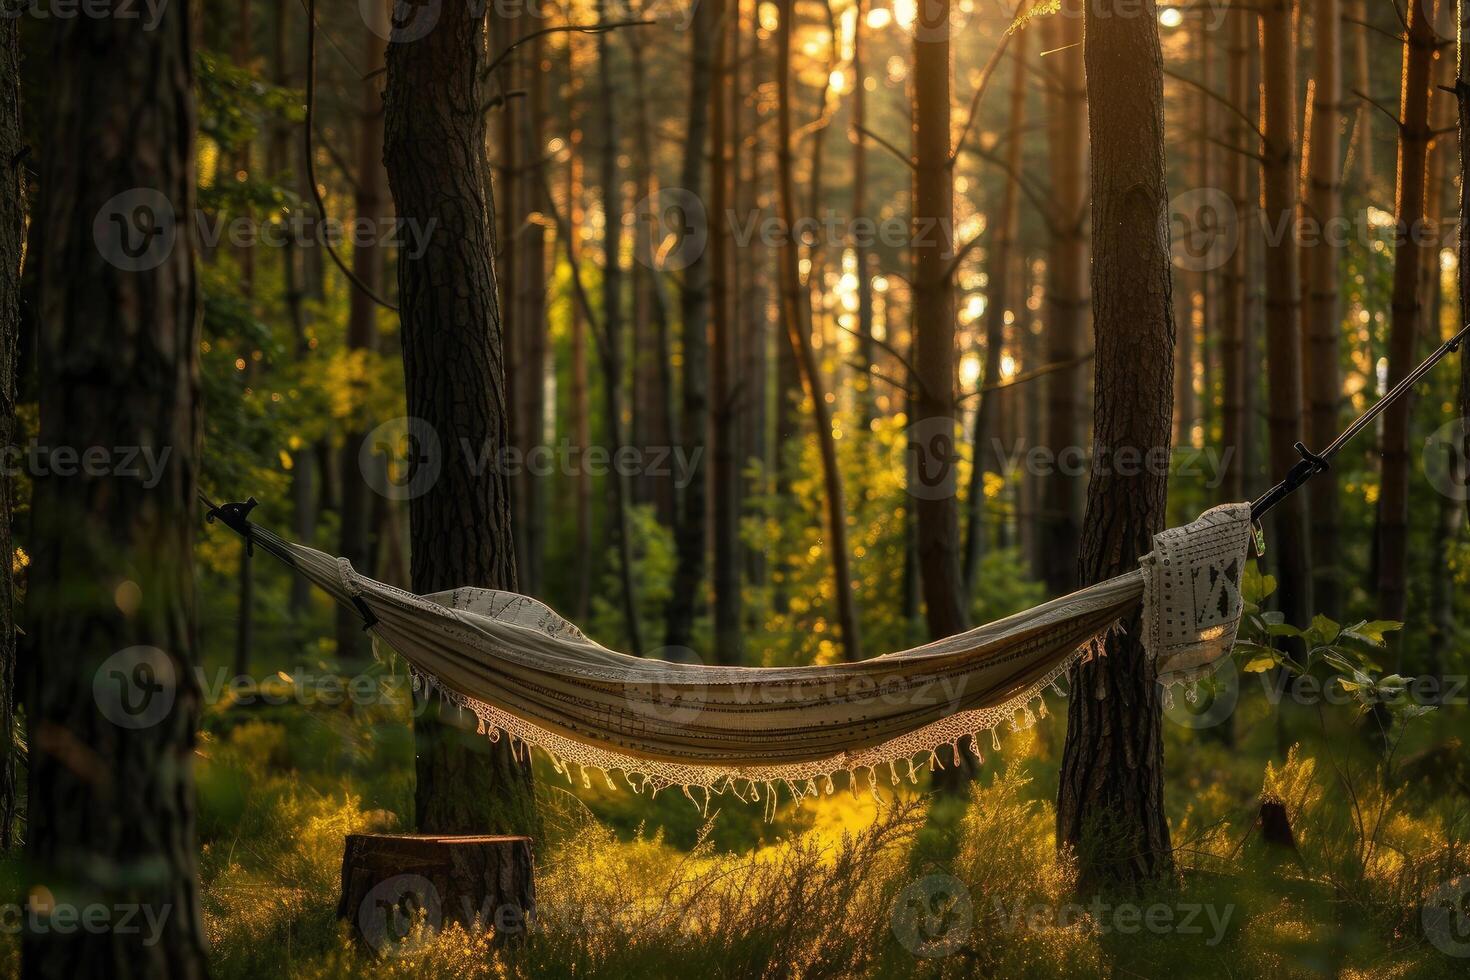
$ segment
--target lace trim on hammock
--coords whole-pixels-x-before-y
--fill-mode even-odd
[[[574,785],[573,766],[584,788],[591,788],[591,773],[600,773],[610,790],[618,787],[612,775],[617,772],[635,793],[649,791],[651,796],[675,786],[706,816],[711,799],[728,793],[743,802],[763,802],[766,820],[774,818],[783,786],[798,807],[807,798],[836,792],[835,775],[847,773],[850,792],[856,793],[865,775],[869,792],[877,800],[881,770],[887,767],[890,784],[916,783],[921,769],[945,768],[939,749],[949,746],[952,766],[967,738],[972,752],[983,762],[982,734],[989,732],[990,751],[1000,752],[1002,727],[1016,733],[1030,728],[1049,714],[1044,694],[1066,697],[1060,683],[1075,662],[1085,656],[1100,655],[1107,639],[1124,628],[1116,622],[1085,642],[1034,683],[1001,704],[954,714],[873,747],[810,762],[764,766],[717,767],[656,761],[570,739],[443,685],[439,678],[406,660],[415,692],[438,692],[444,699],[476,717],[478,732],[495,742],[505,735],[516,758],[528,758],[531,747],[543,750],[557,772]],[[381,657],[379,637],[374,633],[374,653]],[[695,789],[704,791],[702,800],[694,798]]]

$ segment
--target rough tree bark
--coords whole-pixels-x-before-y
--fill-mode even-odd
[[[163,8],[155,31],[118,18],[80,17],[54,20],[42,179],[39,281],[40,443],[54,447],[136,447],[165,461],[156,486],[119,474],[37,475],[34,487],[34,558],[28,577],[29,649],[25,701],[29,755],[27,866],[21,892],[144,908],[162,918],[156,943],[147,931],[30,929],[23,935],[22,975],[32,977],[203,977],[206,952],[197,881],[193,762],[201,696],[196,679],[193,549],[200,431],[198,298],[191,231],[195,206],[195,102],[189,7],[176,3]]]
[[[1087,225],[1089,193],[1087,92],[1082,44],[1082,13],[1078,0],[1071,0],[1061,16],[1044,20],[1044,40],[1055,75],[1056,92],[1047,96],[1047,136],[1052,197],[1057,220],[1048,242],[1046,362],[1075,366],[1056,370],[1046,380],[1046,440],[1053,453],[1085,452],[1087,380],[1079,359],[1083,352],[1090,305]],[[1043,476],[1042,503],[1038,532],[1043,577],[1049,593],[1060,596],[1075,589],[1084,482],[1070,467],[1057,466]]]
[[[778,177],[781,217],[785,229],[779,253],[783,317],[798,374],[810,401],[821,458],[825,488],[826,546],[832,560],[834,589],[837,605],[837,625],[846,661],[863,659],[847,544],[847,512],[832,430],[832,409],[826,399],[825,386],[811,342],[811,325],[802,296],[797,242],[791,230],[795,227],[796,209],[793,170],[791,94],[791,37],[796,0],[780,0],[776,47],[777,54],[778,122]]]
[[[1307,441],[1314,450],[1323,448],[1337,436],[1341,383],[1338,363],[1341,322],[1339,263],[1342,250],[1335,227],[1342,214],[1341,135],[1342,94],[1341,75],[1341,12],[1339,0],[1314,0],[1312,25],[1315,77],[1308,159],[1308,195],[1305,210],[1315,232],[1302,240],[1306,295],[1305,331],[1308,355],[1305,362],[1308,411]],[[1316,475],[1310,486],[1311,534],[1316,611],[1335,617],[1339,615],[1339,598],[1346,584],[1342,579],[1338,533],[1338,489],[1334,469]]]
[[[485,59],[484,14],[473,14],[469,0],[447,0],[435,27],[417,40],[388,46],[384,159],[397,213],[432,231],[415,256],[405,250],[398,265],[407,409],[424,427],[414,432],[408,481],[413,591],[426,594],[464,585],[515,591],[517,585],[507,479],[497,461],[508,442],[507,405],[499,306],[493,262],[493,203],[480,84]],[[476,733],[474,718],[436,696],[416,725],[416,809],[418,829],[432,833],[535,833],[536,815],[529,759],[515,757],[507,738],[493,743]]]
[[[1300,459],[1293,445],[1302,439],[1302,366],[1301,362],[1299,249],[1297,225],[1296,49],[1292,27],[1294,0],[1266,0],[1261,14],[1264,120],[1262,179],[1266,236],[1266,323],[1267,331],[1269,460],[1274,479],[1279,479]],[[1309,546],[1307,494],[1297,493],[1286,498],[1273,511],[1273,544],[1279,580],[1278,601],[1288,623],[1305,626],[1313,611]]]
[[[1151,535],[1162,528],[1165,512],[1174,342],[1162,101],[1162,63],[1155,4],[1149,0],[1141,16],[1123,16],[1120,0],[1087,4],[1085,26],[1091,165],[1093,264],[1091,280],[1096,351],[1093,465],[1078,569],[1083,583],[1093,583],[1135,567],[1137,557],[1151,549]],[[1091,657],[1074,668],[1058,795],[1057,842],[1076,848],[1082,887],[1137,883],[1165,877],[1173,867],[1169,832],[1163,806],[1162,717],[1154,667],[1140,644],[1138,621],[1105,641],[1105,655]]]
[[[1409,0],[1407,33],[1404,45],[1395,208],[1396,226],[1387,385],[1394,386],[1414,368],[1418,335],[1423,328],[1421,268],[1431,247],[1424,232],[1427,153],[1432,135],[1429,122],[1430,77],[1436,38],[1425,0]],[[1409,392],[1384,411],[1381,438],[1381,483],[1377,520],[1377,611],[1380,618],[1398,621],[1405,620],[1410,468],[1409,431],[1413,393]]]

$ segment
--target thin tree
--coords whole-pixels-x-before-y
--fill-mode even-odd
[[[506,115],[518,121],[515,167],[519,178],[518,224],[510,229],[508,248],[517,254],[517,280],[515,284],[517,359],[510,367],[519,380],[513,389],[516,400],[513,415],[518,419],[520,446],[528,454],[544,444],[546,419],[547,324],[546,315],[546,228],[536,216],[541,210],[546,184],[541,169],[545,166],[543,124],[546,109],[546,73],[541,66],[546,37],[536,30],[522,35],[525,43],[507,63],[514,66],[515,87],[527,95],[513,102]],[[542,592],[548,520],[548,486],[536,467],[525,466],[518,482],[523,501],[519,509],[526,528],[517,547],[518,574],[524,594],[538,595]]]
[[[1308,441],[1314,449],[1328,445],[1337,435],[1341,385],[1338,366],[1341,325],[1339,266],[1342,248],[1334,228],[1342,214],[1341,136],[1341,12],[1339,0],[1313,0],[1313,47],[1315,67],[1308,158],[1308,195],[1305,208],[1314,230],[1302,242],[1307,298],[1305,322],[1308,355],[1305,362],[1308,415]],[[1329,470],[1316,476],[1310,486],[1314,587],[1317,610],[1332,617],[1338,615],[1338,599],[1345,584],[1340,575],[1338,527],[1339,506],[1335,471]]]
[[[21,105],[18,19],[8,17],[0,26],[0,160],[14,161],[4,177],[5,185],[0,194],[0,445],[14,446],[16,386],[16,358],[20,324],[20,279],[25,238],[26,185]],[[8,851],[16,843],[18,786],[17,746],[15,738],[16,706],[16,645],[11,527],[14,489],[10,475],[0,472],[0,851]]]
[[[1167,474],[1159,466],[1117,466],[1122,454],[1154,455],[1169,448],[1174,335],[1172,314],[1162,90],[1162,61],[1155,5],[1146,2],[1142,16],[1127,16],[1120,0],[1108,0],[1086,6],[1085,24],[1092,195],[1092,288],[1095,346],[1095,459],[1089,484],[1079,572],[1082,583],[1093,583],[1133,568],[1165,520]],[[1083,886],[1156,880],[1168,876],[1173,866],[1169,829],[1163,806],[1162,717],[1154,666],[1143,649],[1136,620],[1103,641],[1105,655],[1086,659],[1073,670],[1057,808],[1057,843],[1075,847]]]
[[[714,55],[710,92],[710,265],[712,269],[711,309],[710,409],[712,462],[709,488],[712,520],[715,660],[722,665],[740,664],[741,590],[739,556],[740,485],[737,458],[739,432],[734,383],[736,356],[729,291],[731,230],[728,215],[730,164],[727,134],[728,84],[729,70],[727,32],[734,32],[738,19],[729,15],[729,0],[714,0],[710,5],[715,22]]]
[[[909,464],[921,473],[914,502],[919,568],[927,624],[932,640],[965,631],[969,621],[959,545],[957,486],[954,461],[954,368],[955,322],[954,296],[949,266],[953,251],[950,233],[953,222],[953,178],[950,166],[950,0],[936,0],[919,6],[913,41],[913,104],[915,160],[912,219],[914,378],[916,388],[909,451],[914,457]]]
[[[362,449],[366,434],[366,406],[356,403],[366,397],[363,383],[354,383],[356,394],[347,433],[339,458],[341,501],[338,553],[366,574],[374,572],[369,482],[362,471]],[[378,226],[387,212],[388,194],[383,163],[383,99],[379,73],[360,83],[354,185],[357,222]],[[383,250],[375,243],[379,236],[374,234],[356,243],[351,255],[352,274],[367,288],[350,289],[346,342],[349,353],[370,359],[377,350],[377,303],[370,293],[381,295],[384,276]],[[376,19],[376,23],[364,23],[360,31],[360,53],[367,72],[384,64],[389,30],[389,10],[384,4],[367,4],[363,10]],[[360,617],[350,609],[339,607],[336,614],[336,637],[338,656],[349,663],[364,659],[368,649]]]
[[[864,57],[865,0],[856,0],[852,44],[853,93],[851,98],[852,184],[852,213],[856,222],[865,222],[868,217],[868,163],[865,131],[867,123],[866,65]],[[855,380],[861,391],[862,430],[868,431],[875,415],[873,379],[869,371],[873,368],[875,359],[873,290],[870,269],[870,244],[868,235],[855,235],[853,251],[857,274],[858,356],[863,371]]]
[[[568,120],[568,151],[565,175],[566,222],[564,249],[570,266],[577,267],[581,257],[583,219],[583,142],[580,75],[578,71],[577,34],[568,33],[566,51],[567,95],[565,103]],[[570,401],[569,424],[572,441],[580,453],[586,453],[592,444],[589,405],[589,377],[587,347],[589,321],[580,303],[574,302],[570,304],[570,389],[567,394]],[[574,532],[575,554],[587,557],[576,566],[574,607],[578,621],[585,621],[590,611],[594,562],[592,557],[593,489],[590,468],[582,464],[574,469]]]
[[[973,595],[985,546],[986,532],[984,474],[1000,470],[1000,454],[995,451],[997,403],[1010,394],[994,387],[999,385],[1007,314],[1018,315],[1021,305],[1012,301],[1023,292],[1011,279],[1020,226],[1019,201],[1020,181],[1009,177],[1002,183],[1001,196],[992,221],[993,237],[987,256],[988,280],[988,302],[984,316],[984,357],[980,378],[981,389],[975,413],[971,443],[974,461],[967,495],[968,515],[962,570],[965,596]],[[1005,172],[1019,174],[1025,119],[1028,31],[1020,30],[1009,45],[1013,61],[1005,150]],[[949,298],[949,316],[953,321],[953,283],[948,278],[941,284]],[[921,325],[917,288],[914,327],[918,338]],[[945,195],[951,201],[947,223],[952,221],[952,190]],[[915,186],[916,198],[923,181],[916,174]],[[922,507],[920,541],[923,545]]]
[[[1046,443],[1058,454],[1073,448],[1080,454],[1085,447],[1087,380],[1079,359],[1083,352],[1090,305],[1087,224],[1089,193],[1087,95],[1082,42],[1083,23],[1081,9],[1073,3],[1059,15],[1041,21],[1054,83],[1047,96],[1047,136],[1052,200],[1057,219],[1049,228],[1046,293],[1047,326],[1045,337],[1047,363],[1059,366],[1046,380]],[[1062,595],[1075,589],[1084,482],[1070,467],[1056,466],[1042,477],[1042,504],[1038,532],[1043,579],[1050,594]]]
[[[1467,11],[1462,0],[1456,0],[1456,66],[1454,87],[1457,103],[1457,131],[1459,158],[1459,182],[1457,260],[1457,288],[1459,307],[1459,323],[1470,319],[1470,39],[1467,35]],[[1470,420],[1470,346],[1462,348],[1460,359],[1461,374],[1458,395],[1458,409],[1461,420]],[[1459,453],[1462,483],[1470,492],[1470,421],[1462,425]],[[1467,494],[1467,509],[1470,509],[1470,494]]]
[[[622,423],[623,389],[623,205],[618,159],[618,122],[612,69],[610,29],[597,33],[598,101],[603,137],[598,148],[598,180],[604,214],[602,305],[603,324],[597,347],[604,375],[602,388],[607,442],[616,460],[625,444]],[[631,491],[627,472],[615,465],[608,476],[625,627],[631,653],[642,654],[642,637],[633,572],[632,544],[628,513]],[[597,0],[598,24],[610,24],[608,0]]]
[[[1389,388],[1398,383],[1414,366],[1418,335],[1423,328],[1423,298],[1419,272],[1428,252],[1424,231],[1427,154],[1432,137],[1429,114],[1430,82],[1436,38],[1425,0],[1408,0],[1408,30],[1404,44],[1395,207],[1396,227],[1387,382]],[[1413,398],[1411,392],[1384,411],[1380,445],[1381,481],[1376,528],[1377,608],[1380,618],[1398,621],[1405,620],[1410,475],[1409,426]]]
[[[1295,233],[1297,220],[1296,53],[1292,27],[1294,0],[1266,0],[1261,14],[1264,120],[1262,179],[1266,238],[1266,295],[1269,458],[1273,473],[1285,473],[1300,459],[1294,445],[1302,439],[1302,364],[1300,318],[1299,244]],[[1277,598],[1288,622],[1305,626],[1313,611],[1306,493],[1289,495],[1274,511],[1274,548],[1280,585]]]
[[[1253,386],[1249,355],[1252,348],[1249,246],[1245,232],[1255,224],[1247,218],[1257,208],[1251,181],[1252,164],[1248,156],[1253,130],[1248,123],[1252,84],[1252,53],[1256,40],[1256,12],[1232,8],[1228,14],[1227,99],[1239,112],[1229,113],[1226,134],[1229,150],[1225,156],[1225,185],[1232,202],[1234,243],[1223,270],[1221,280],[1221,424],[1224,476],[1222,495],[1231,502],[1246,499],[1253,449],[1251,409]]]
[[[681,434],[687,460],[701,460],[707,442],[709,426],[709,337],[711,262],[703,247],[691,255],[684,271],[681,299],[683,373]],[[690,644],[694,617],[703,594],[706,563],[708,490],[705,466],[695,464],[686,476],[677,531],[678,560],[675,582],[668,605],[665,644],[670,647],[686,647]],[[688,201],[704,202],[709,138],[713,66],[720,12],[713,2],[701,2],[694,11],[690,42],[689,98],[681,184]],[[707,235],[721,218],[708,207],[705,216],[683,215],[685,221],[703,220]]]
[[[54,20],[47,76],[47,136],[42,159],[38,298],[41,442],[52,446],[137,448],[164,462],[155,485],[117,474],[36,475],[32,510],[35,550],[28,577],[29,642],[25,701],[28,760],[25,894],[86,895],[88,901],[158,912],[158,931],[27,929],[22,940],[22,975],[36,978],[206,976],[206,943],[200,906],[193,764],[202,695],[196,681],[194,538],[198,526],[200,309],[194,247],[196,111],[189,6],[160,7],[154,31],[117,18],[78,17]]]
[[[863,658],[847,543],[847,511],[832,429],[832,409],[827,400],[825,386],[812,345],[809,311],[803,301],[797,243],[794,236],[796,209],[793,169],[791,42],[795,0],[780,0],[776,42],[778,106],[778,179],[781,216],[786,232],[782,237],[779,259],[783,317],[797,371],[811,405],[824,478],[826,543],[832,562],[834,591],[837,603],[837,624],[845,659],[853,661]]]
[[[408,416],[422,420],[408,474],[412,589],[426,595],[464,585],[517,590],[508,482],[502,468],[481,461],[501,459],[509,438],[502,328],[493,261],[493,200],[479,81],[485,64],[483,8],[476,14],[468,0],[447,0],[435,28],[410,43],[391,43],[387,57],[384,160],[397,213],[435,230],[412,255],[405,249],[397,266]],[[416,724],[415,809],[421,833],[534,833],[536,816],[529,758],[516,756],[507,738],[491,742],[476,732],[475,718],[434,694],[430,708]]]

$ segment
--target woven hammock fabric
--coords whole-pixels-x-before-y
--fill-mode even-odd
[[[1133,616],[1144,601],[1144,639],[1162,680],[1172,682],[1196,677],[1229,651],[1241,613],[1239,585],[1251,532],[1248,504],[1217,506],[1189,525],[1161,533],[1138,569],[953,637],[857,663],[775,668],[706,666],[629,656],[606,649],[536,599],[508,592],[467,587],[421,597],[360,575],[346,562],[251,525],[251,539],[345,604],[365,606],[377,619],[371,632],[409,662],[416,678],[474,714],[482,733],[544,748],[570,778],[574,766],[588,786],[588,771],[621,772],[634,788],[695,787],[759,798],[762,785],[772,805],[776,785],[785,785],[796,798],[833,788],[832,773],[867,774],[871,784],[881,766],[916,779],[916,766],[939,765],[967,739],[977,752],[999,747],[998,729],[1026,727],[1047,713],[1043,695],[1101,635]]]

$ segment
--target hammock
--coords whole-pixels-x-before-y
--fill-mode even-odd
[[[421,597],[361,575],[347,561],[289,541],[247,521],[234,503],[210,512],[364,617],[371,632],[409,662],[416,689],[434,689],[478,718],[478,730],[495,740],[506,734],[517,752],[540,746],[569,780],[575,766],[585,787],[592,771],[621,774],[636,791],[700,787],[708,795],[731,791],[741,798],[759,799],[762,785],[771,809],[781,784],[797,799],[834,789],[832,774],[846,772],[854,788],[863,772],[873,790],[884,766],[892,782],[917,779],[917,767],[944,765],[938,750],[948,745],[952,761],[966,740],[976,753],[998,748],[1001,727],[1019,730],[1047,714],[1044,697],[1074,662],[1142,609],[1143,642],[1162,684],[1193,680],[1229,652],[1241,614],[1239,586],[1252,529],[1250,504],[1215,507],[1187,526],[1162,532],[1138,569],[953,637],[856,663],[776,668],[725,667],[667,662],[616,653],[587,638],[577,627],[531,596],[467,587]]]
[[[416,689],[434,689],[477,717],[479,730],[494,740],[506,734],[517,751],[540,746],[570,780],[573,765],[590,788],[589,770],[621,773],[636,791],[674,786],[720,793],[758,800],[764,785],[767,814],[774,813],[777,786],[784,785],[796,800],[834,789],[832,774],[846,771],[854,788],[862,771],[874,793],[882,766],[898,784],[900,763],[913,781],[920,765],[943,765],[938,750],[948,745],[953,761],[966,740],[983,759],[982,732],[997,751],[1001,726],[1020,730],[1046,714],[1044,695],[1079,657],[1100,651],[1100,639],[1141,613],[1142,643],[1165,690],[1205,675],[1231,648],[1243,609],[1239,588],[1255,521],[1329,465],[1338,451],[1470,336],[1467,324],[1383,395],[1320,453],[1296,443],[1301,460],[1256,502],[1217,506],[1186,526],[1158,533],[1138,569],[956,636],[858,663],[786,668],[709,667],[632,657],[605,649],[538,600],[514,593],[470,587],[420,597],[361,575],[345,560],[285,540],[247,520],[255,501],[210,508],[209,514],[268,551],[363,616],[369,630],[408,660]]]

